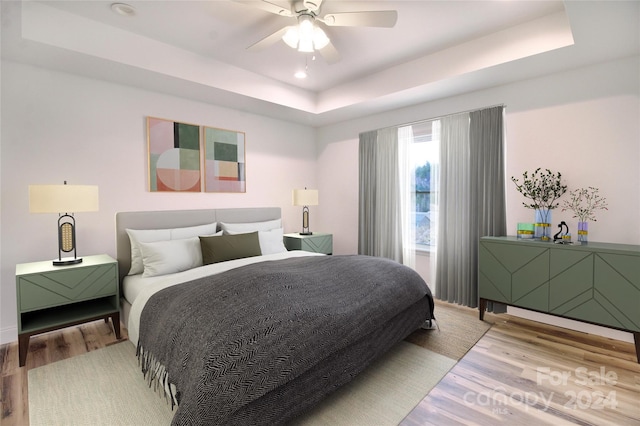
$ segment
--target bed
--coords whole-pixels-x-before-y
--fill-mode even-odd
[[[168,395],[168,400],[176,406],[173,424],[273,425],[286,423],[315,405],[330,393],[351,380],[377,358],[433,317],[433,299],[427,285],[413,270],[386,259],[355,255],[330,256],[298,251],[287,252],[283,245],[280,207],[138,212],[116,213],[116,249],[121,285],[123,319],[128,328],[130,340],[135,344],[145,378]]]

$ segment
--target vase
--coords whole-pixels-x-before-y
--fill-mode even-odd
[[[551,219],[551,209],[535,209],[535,238],[539,239],[542,241],[550,241],[551,239],[550,235]]]
[[[588,222],[584,222],[580,221],[582,222],[578,222],[578,242],[583,243],[587,243],[588,241]]]
[[[520,239],[532,239],[534,238],[535,228],[534,223],[518,223],[517,226],[517,238]]]

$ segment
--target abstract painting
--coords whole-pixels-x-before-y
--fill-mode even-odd
[[[205,175],[205,192],[246,192],[245,169],[245,133],[229,130],[220,129],[208,127],[204,127]]]
[[[181,123],[163,119],[147,117],[149,180],[149,191],[154,192],[166,191],[171,192],[201,192],[200,156],[200,127],[196,125]]]

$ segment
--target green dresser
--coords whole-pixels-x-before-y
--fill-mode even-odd
[[[116,336],[120,339],[118,265],[114,259],[107,255],[85,256],[82,263],[66,266],[53,266],[52,261],[48,261],[20,264],[16,265],[16,284],[19,344],[19,365],[24,366],[26,359],[30,336],[98,319],[107,320],[111,318]]]
[[[591,242],[585,245],[562,245],[534,240],[520,240],[515,237],[482,237],[479,246],[479,277],[480,319],[483,319],[487,301],[495,301],[514,306],[631,332],[633,333],[639,362],[640,358],[640,246]]]
[[[322,233],[314,233],[311,235],[301,235],[297,233],[284,234],[284,243],[287,250],[301,250],[318,253],[332,254],[333,250],[332,238],[332,234]]]

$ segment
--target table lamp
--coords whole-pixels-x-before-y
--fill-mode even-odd
[[[293,205],[298,206],[303,206],[302,232],[298,233],[301,235],[312,235],[312,232],[309,231],[309,210],[308,206],[318,205],[318,190],[312,189],[307,189],[305,186],[305,189],[293,189]]]
[[[82,262],[82,258],[77,256],[76,249],[75,222],[74,213],[98,210],[98,187],[86,185],[67,185],[66,180],[63,185],[29,185],[29,212],[34,213],[58,213],[58,244],[59,254],[58,259],[53,259],[53,265],[58,266],[77,264]],[[62,258],[62,253],[67,254],[73,252],[73,257]]]

